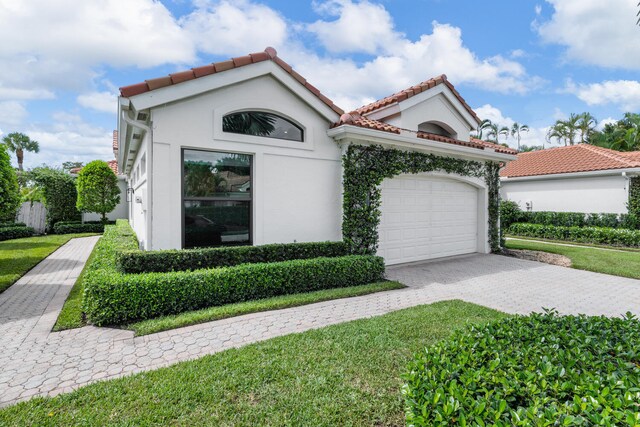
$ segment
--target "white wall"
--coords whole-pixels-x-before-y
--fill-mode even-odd
[[[244,153],[253,155],[253,244],[300,241],[337,240],[341,239],[341,151],[335,142],[326,135],[330,122],[272,77],[264,76],[152,109],[151,116],[153,131],[153,190],[152,249],[180,248],[182,243],[181,149],[186,148]],[[223,115],[241,109],[253,109],[270,111],[291,119],[304,127],[305,143],[225,133],[221,129]]]
[[[510,181],[503,179],[501,183],[501,198],[517,202],[524,211],[526,202],[532,202],[533,211],[583,212],[584,213],[627,213],[626,204],[628,200],[628,180],[620,175],[610,176],[587,177],[538,180]]]
[[[148,185],[149,155],[147,147],[150,143],[150,135],[146,134],[139,148],[131,171],[127,176],[128,186],[133,189],[128,206],[129,221],[133,229],[137,236],[139,243],[142,248],[149,249],[147,236],[148,226],[148,209],[147,204],[148,200],[147,187]],[[145,160],[143,166],[143,156]]]
[[[128,219],[129,215],[129,211],[128,204],[126,201],[126,190],[127,186],[125,177],[119,174],[118,179],[118,186],[120,190],[120,202],[113,211],[107,214],[107,220]],[[101,220],[101,215],[94,213],[83,213],[82,218],[83,221],[97,221]]]

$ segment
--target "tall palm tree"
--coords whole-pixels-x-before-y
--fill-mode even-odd
[[[528,125],[524,124],[520,125],[519,123],[515,122],[514,122],[511,128],[510,132],[512,137],[516,138],[517,142],[517,148],[519,152],[520,150],[521,132],[526,132],[530,131]]]
[[[485,130],[489,129],[492,124],[491,120],[487,119],[486,119],[481,122],[481,123],[477,129],[475,137],[482,140],[484,135],[483,135]]]
[[[581,143],[587,143],[590,137],[593,133],[597,125],[597,121],[594,116],[588,112],[584,112],[578,115],[580,120],[577,123],[580,130],[581,136]]]
[[[2,138],[3,143],[8,147],[8,149],[16,154],[18,164],[18,168],[21,172],[23,169],[24,151],[39,153],[39,142],[32,140],[26,135],[18,132],[13,132]]]
[[[489,130],[487,136],[490,140],[499,143],[499,136],[504,135],[507,140],[509,133],[509,128],[495,123],[491,123],[491,124],[488,128]]]
[[[556,141],[559,145],[562,141],[566,147],[567,143],[567,129],[565,123],[559,120],[555,124],[550,127],[547,133],[547,140],[552,143],[552,139],[556,139]]]

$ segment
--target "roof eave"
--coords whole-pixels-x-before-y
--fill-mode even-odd
[[[475,160],[483,160],[509,162],[515,160],[517,156],[497,152],[491,149],[485,148],[482,149],[429,140],[412,136],[377,130],[364,128],[352,125],[344,124],[331,129],[327,133],[330,137],[339,142],[349,141],[364,144],[378,144],[386,147],[433,153],[444,155],[451,155],[458,156]]]
[[[630,168],[608,169],[593,171],[585,171],[561,173],[539,175],[517,176],[513,177],[503,176],[499,177],[503,183],[511,182],[543,180],[562,179],[579,178],[597,176],[605,176],[628,175],[635,176],[640,174],[640,167],[635,168]]]

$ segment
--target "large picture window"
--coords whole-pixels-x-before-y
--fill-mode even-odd
[[[225,115],[223,118],[223,131],[225,132],[281,139],[302,142],[303,140],[303,132],[302,128],[289,120],[274,114],[260,111],[245,111]]]
[[[183,215],[184,219],[183,244],[185,248],[252,244],[251,225],[251,205],[252,195],[251,156],[243,154],[183,149]]]

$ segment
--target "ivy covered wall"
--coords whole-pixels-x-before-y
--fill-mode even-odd
[[[640,177],[632,177],[629,181],[628,210],[628,214],[632,215],[636,218],[640,219]]]
[[[380,186],[383,180],[401,174],[413,174],[436,171],[469,177],[484,178],[489,198],[488,207],[488,218],[489,244],[493,253],[501,249],[499,225],[499,163],[472,161],[430,154],[389,149],[374,145],[363,146],[350,145],[343,157],[343,191],[343,223],[342,228],[344,241],[349,244],[355,253],[376,253],[378,245],[378,227],[381,215],[381,193]]]

